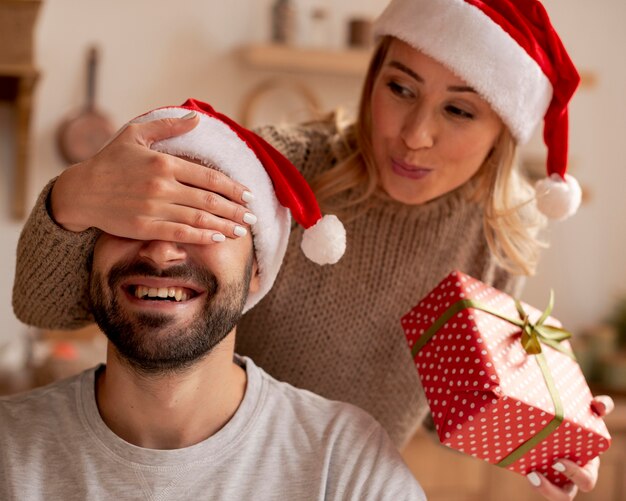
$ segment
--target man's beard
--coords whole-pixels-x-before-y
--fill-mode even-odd
[[[212,351],[236,325],[240,318],[246,300],[252,272],[252,259],[251,255],[241,281],[221,285],[210,271],[190,265],[178,265],[160,271],[144,261],[138,261],[121,263],[112,268],[107,279],[97,272],[92,272],[90,283],[90,307],[97,324],[117,350],[122,360],[139,373],[152,375],[183,371]],[[120,282],[129,276],[138,277],[180,278],[191,281],[205,290],[206,301],[195,318],[180,318],[180,315],[155,313],[128,313],[119,306]]]

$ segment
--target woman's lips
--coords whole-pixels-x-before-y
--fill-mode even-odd
[[[392,167],[392,171],[399,176],[411,179],[421,179],[427,176],[433,170],[428,168],[416,166],[402,162],[394,160],[393,159],[391,163]]]

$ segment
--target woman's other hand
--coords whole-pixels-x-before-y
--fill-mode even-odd
[[[600,461],[598,456],[582,467],[573,462],[566,459],[560,459],[553,464],[553,468],[560,472],[571,481],[561,487],[556,486],[539,473],[532,472],[526,476],[537,492],[550,501],[570,501],[574,499],[579,490],[583,492],[588,492],[594,489],[597,481]],[[614,408],[614,403],[611,397],[607,396],[597,396],[592,401],[591,406],[593,411],[597,414],[602,417],[610,413]]]
[[[56,222],[67,230],[78,232],[94,226],[115,236],[144,240],[162,240],[193,244],[205,244],[245,235],[247,225],[256,223],[256,217],[247,210],[244,204],[253,197],[247,188],[215,170],[169,155],[149,150],[152,143],[188,132],[198,124],[197,115],[191,115],[180,119],[166,119],[128,126],[93,158],[70,167],[61,174],[53,186],[50,202],[51,215]]]

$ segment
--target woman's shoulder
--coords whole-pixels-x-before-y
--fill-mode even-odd
[[[341,126],[339,122],[337,113],[333,112],[309,121],[294,123],[287,122],[276,124],[266,124],[255,128],[254,131],[270,143],[292,142],[306,143],[314,141],[319,141],[323,142],[327,141],[339,132]]]
[[[307,163],[313,163],[320,165],[333,164],[349,155],[352,146],[350,139],[352,129],[351,125],[342,123],[336,112],[332,113],[318,119],[296,124],[291,123],[267,125],[256,128],[255,132],[282,153],[303,172],[307,171]]]

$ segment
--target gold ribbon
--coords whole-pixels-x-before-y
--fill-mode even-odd
[[[422,335],[413,346],[412,351],[413,358],[442,326],[462,310],[471,308],[483,311],[519,327],[522,331],[521,344],[528,354],[535,355],[542,352],[541,343],[545,344],[575,360],[574,354],[567,348],[561,345],[560,342],[571,337],[571,333],[562,328],[543,324],[552,312],[554,301],[554,295],[552,290],[550,294],[549,304],[537,322],[531,323],[519,300],[514,300],[520,319],[514,318],[502,314],[495,310],[472,299],[462,299],[451,305]]]
[[[471,308],[486,312],[521,328],[522,332],[521,343],[526,352],[535,357],[553,402],[555,417],[540,431],[513,451],[499,462],[498,466],[505,467],[515,462],[550,435],[563,421],[564,413],[562,403],[547,363],[543,354],[541,344],[549,346],[575,360],[574,354],[567,348],[561,345],[560,342],[571,337],[571,333],[560,327],[545,325],[546,320],[552,311],[554,303],[554,294],[551,290],[548,305],[539,319],[534,323],[530,321],[520,302],[515,300],[516,309],[519,315],[519,319],[506,316],[472,299],[462,299],[453,304],[421,335],[412,348],[413,359],[417,354],[443,325],[464,309]]]

